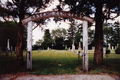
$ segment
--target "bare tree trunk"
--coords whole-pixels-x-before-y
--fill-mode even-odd
[[[23,41],[23,26],[19,24],[18,28],[19,26],[18,32],[17,45],[17,50],[16,59],[16,63],[19,65],[23,65],[23,48],[22,50],[23,46],[23,43],[22,45]]]
[[[95,46],[94,59],[93,63],[96,65],[101,65],[103,62],[103,29],[102,31],[103,27],[102,29],[103,22],[102,17],[103,19],[102,14],[102,3],[98,3],[97,5],[96,3],[96,12],[95,17],[96,21],[95,19],[96,23],[95,30]]]
[[[24,0],[21,0],[20,6],[19,9],[19,13],[20,11],[19,15],[19,19],[20,21],[18,27],[18,32],[17,45],[16,47],[17,51],[16,57],[16,61],[18,65],[23,65],[23,36],[24,26],[22,24],[21,20],[25,19],[24,18],[25,13],[23,12],[25,12],[24,9],[25,5]]]

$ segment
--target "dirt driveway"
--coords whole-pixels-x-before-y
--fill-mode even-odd
[[[37,75],[39,76],[35,75],[31,75],[25,74],[27,75],[23,74],[25,75],[4,75],[0,76],[0,80],[120,80],[120,78],[116,76],[104,75]]]

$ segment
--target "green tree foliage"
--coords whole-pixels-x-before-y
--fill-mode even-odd
[[[71,38],[73,41],[75,38],[75,36],[77,31],[77,27],[73,22],[72,24],[71,22],[70,27],[68,30],[68,38]]]
[[[37,50],[41,48],[42,48],[41,45],[43,42],[43,41],[44,40],[40,39],[37,41],[36,42],[32,47],[33,50]]]
[[[120,34],[119,36],[120,32],[119,23],[115,22],[116,23],[111,24],[113,23],[109,24],[104,24],[103,27],[104,39],[105,41],[104,42],[106,43],[106,47],[108,47],[108,43],[109,43],[113,46],[115,46],[120,43]]]
[[[42,44],[42,47],[45,49],[49,48],[47,47],[52,48],[52,45],[53,41],[51,35],[49,31],[49,29],[46,29],[45,33],[44,34],[44,38],[43,36],[44,40]]]
[[[14,18],[17,18],[19,22],[17,26],[18,26],[18,31],[17,35],[18,33],[17,37],[18,35],[17,40],[17,50],[16,63],[22,65],[23,65],[23,52],[24,44],[23,46],[24,39],[23,41],[24,37],[23,39],[24,33],[24,26],[22,24],[22,20],[27,16],[29,16],[36,13],[37,12],[41,9],[45,9],[43,8],[47,7],[47,3],[51,2],[49,1],[51,0],[7,0],[7,2],[3,5],[5,6],[1,5],[0,6],[0,16],[6,21],[8,20],[4,17],[10,18],[9,17],[13,16],[12,17],[16,23],[18,21]],[[30,8],[34,9],[32,10],[34,11],[30,11]],[[1,4],[2,4],[1,0],[0,3]]]
[[[112,26],[112,30],[110,34],[111,34],[111,36],[109,40],[109,44],[110,42],[112,46],[117,46],[115,45],[120,44],[120,27],[118,22],[115,22]]]
[[[7,45],[7,40],[8,38],[10,42],[10,46],[13,46],[13,49],[15,49],[17,42],[17,35],[18,27],[16,27],[16,23],[12,21],[8,21],[10,22],[5,23],[7,22],[0,22],[0,38],[1,36],[0,41],[0,45],[5,52]],[[23,40],[24,49],[26,49],[26,29],[24,29],[24,36],[23,34],[24,42]],[[9,25],[8,26],[8,24],[9,24]],[[24,28],[25,28],[25,27],[24,26]]]
[[[103,32],[104,36],[103,36],[105,41],[103,42],[106,43],[106,47],[108,47],[108,42],[109,44],[112,36],[113,28],[108,25],[109,24],[104,24],[103,27]]]
[[[65,44],[64,46],[64,41],[63,37],[55,37],[55,43],[54,48],[59,50],[66,49],[64,48]]]
[[[12,47],[15,48],[17,41],[17,34],[18,28],[16,27],[14,22],[7,22],[9,23],[9,27],[5,22],[0,22],[0,48],[1,46],[3,51],[4,50],[5,52],[7,45],[7,40],[8,38],[10,42],[10,46],[14,46]]]
[[[95,13],[95,24],[96,22],[95,29],[95,47],[94,60],[94,64],[99,65],[103,63],[103,32],[102,27],[104,19],[108,20],[109,18],[110,20],[110,15],[112,12],[113,9],[114,11],[115,12],[120,10],[119,4],[120,6],[119,0],[73,0],[75,1],[71,0],[67,0],[63,1],[63,3],[68,4],[71,12],[74,12],[86,15],[90,16],[88,15]],[[104,5],[105,4],[106,4],[106,8],[103,12],[102,9]],[[62,0],[58,0],[61,1],[62,4]]]
[[[78,50],[79,46],[79,41],[81,43],[81,47],[82,47],[82,43],[81,39],[83,38],[82,34],[78,31],[75,36],[75,45]]]
[[[52,30],[51,36],[52,34],[52,38],[58,37],[62,37],[65,38],[66,34],[67,34],[66,29],[62,28],[58,28],[54,30]]]
[[[67,44],[67,48],[72,48],[72,44],[73,42],[72,38],[67,37],[69,38],[66,40],[65,41],[65,47]]]
[[[72,47],[73,42],[73,40],[76,47],[77,49],[78,47],[80,41],[81,43],[83,42],[79,40],[83,39],[82,38],[83,33],[82,30],[82,24],[76,24],[74,20],[70,25],[69,29],[68,30],[68,35],[67,33],[68,40],[69,44],[68,42],[69,47]]]
[[[51,34],[52,36],[54,44],[53,42],[54,47],[53,45],[54,49],[64,49],[65,45],[65,42],[64,42],[67,32],[64,28],[58,28],[54,30],[53,29]]]

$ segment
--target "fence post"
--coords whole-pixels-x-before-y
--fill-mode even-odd
[[[29,23],[28,21],[27,32],[27,69],[33,70],[32,69],[32,30],[33,22],[31,20]]]
[[[86,71],[87,73],[88,69],[88,28],[87,28],[88,26],[88,22],[87,21],[83,21],[83,49],[84,53],[83,58],[83,71]]]

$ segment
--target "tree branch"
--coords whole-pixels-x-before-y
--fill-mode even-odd
[[[37,23],[37,27],[36,25],[32,30],[32,31],[36,28],[37,28],[40,23],[38,25]]]
[[[17,22],[13,16],[13,19],[17,26]]]
[[[7,24],[8,25],[10,25],[6,19],[4,18],[6,17],[2,17],[5,21]]]

